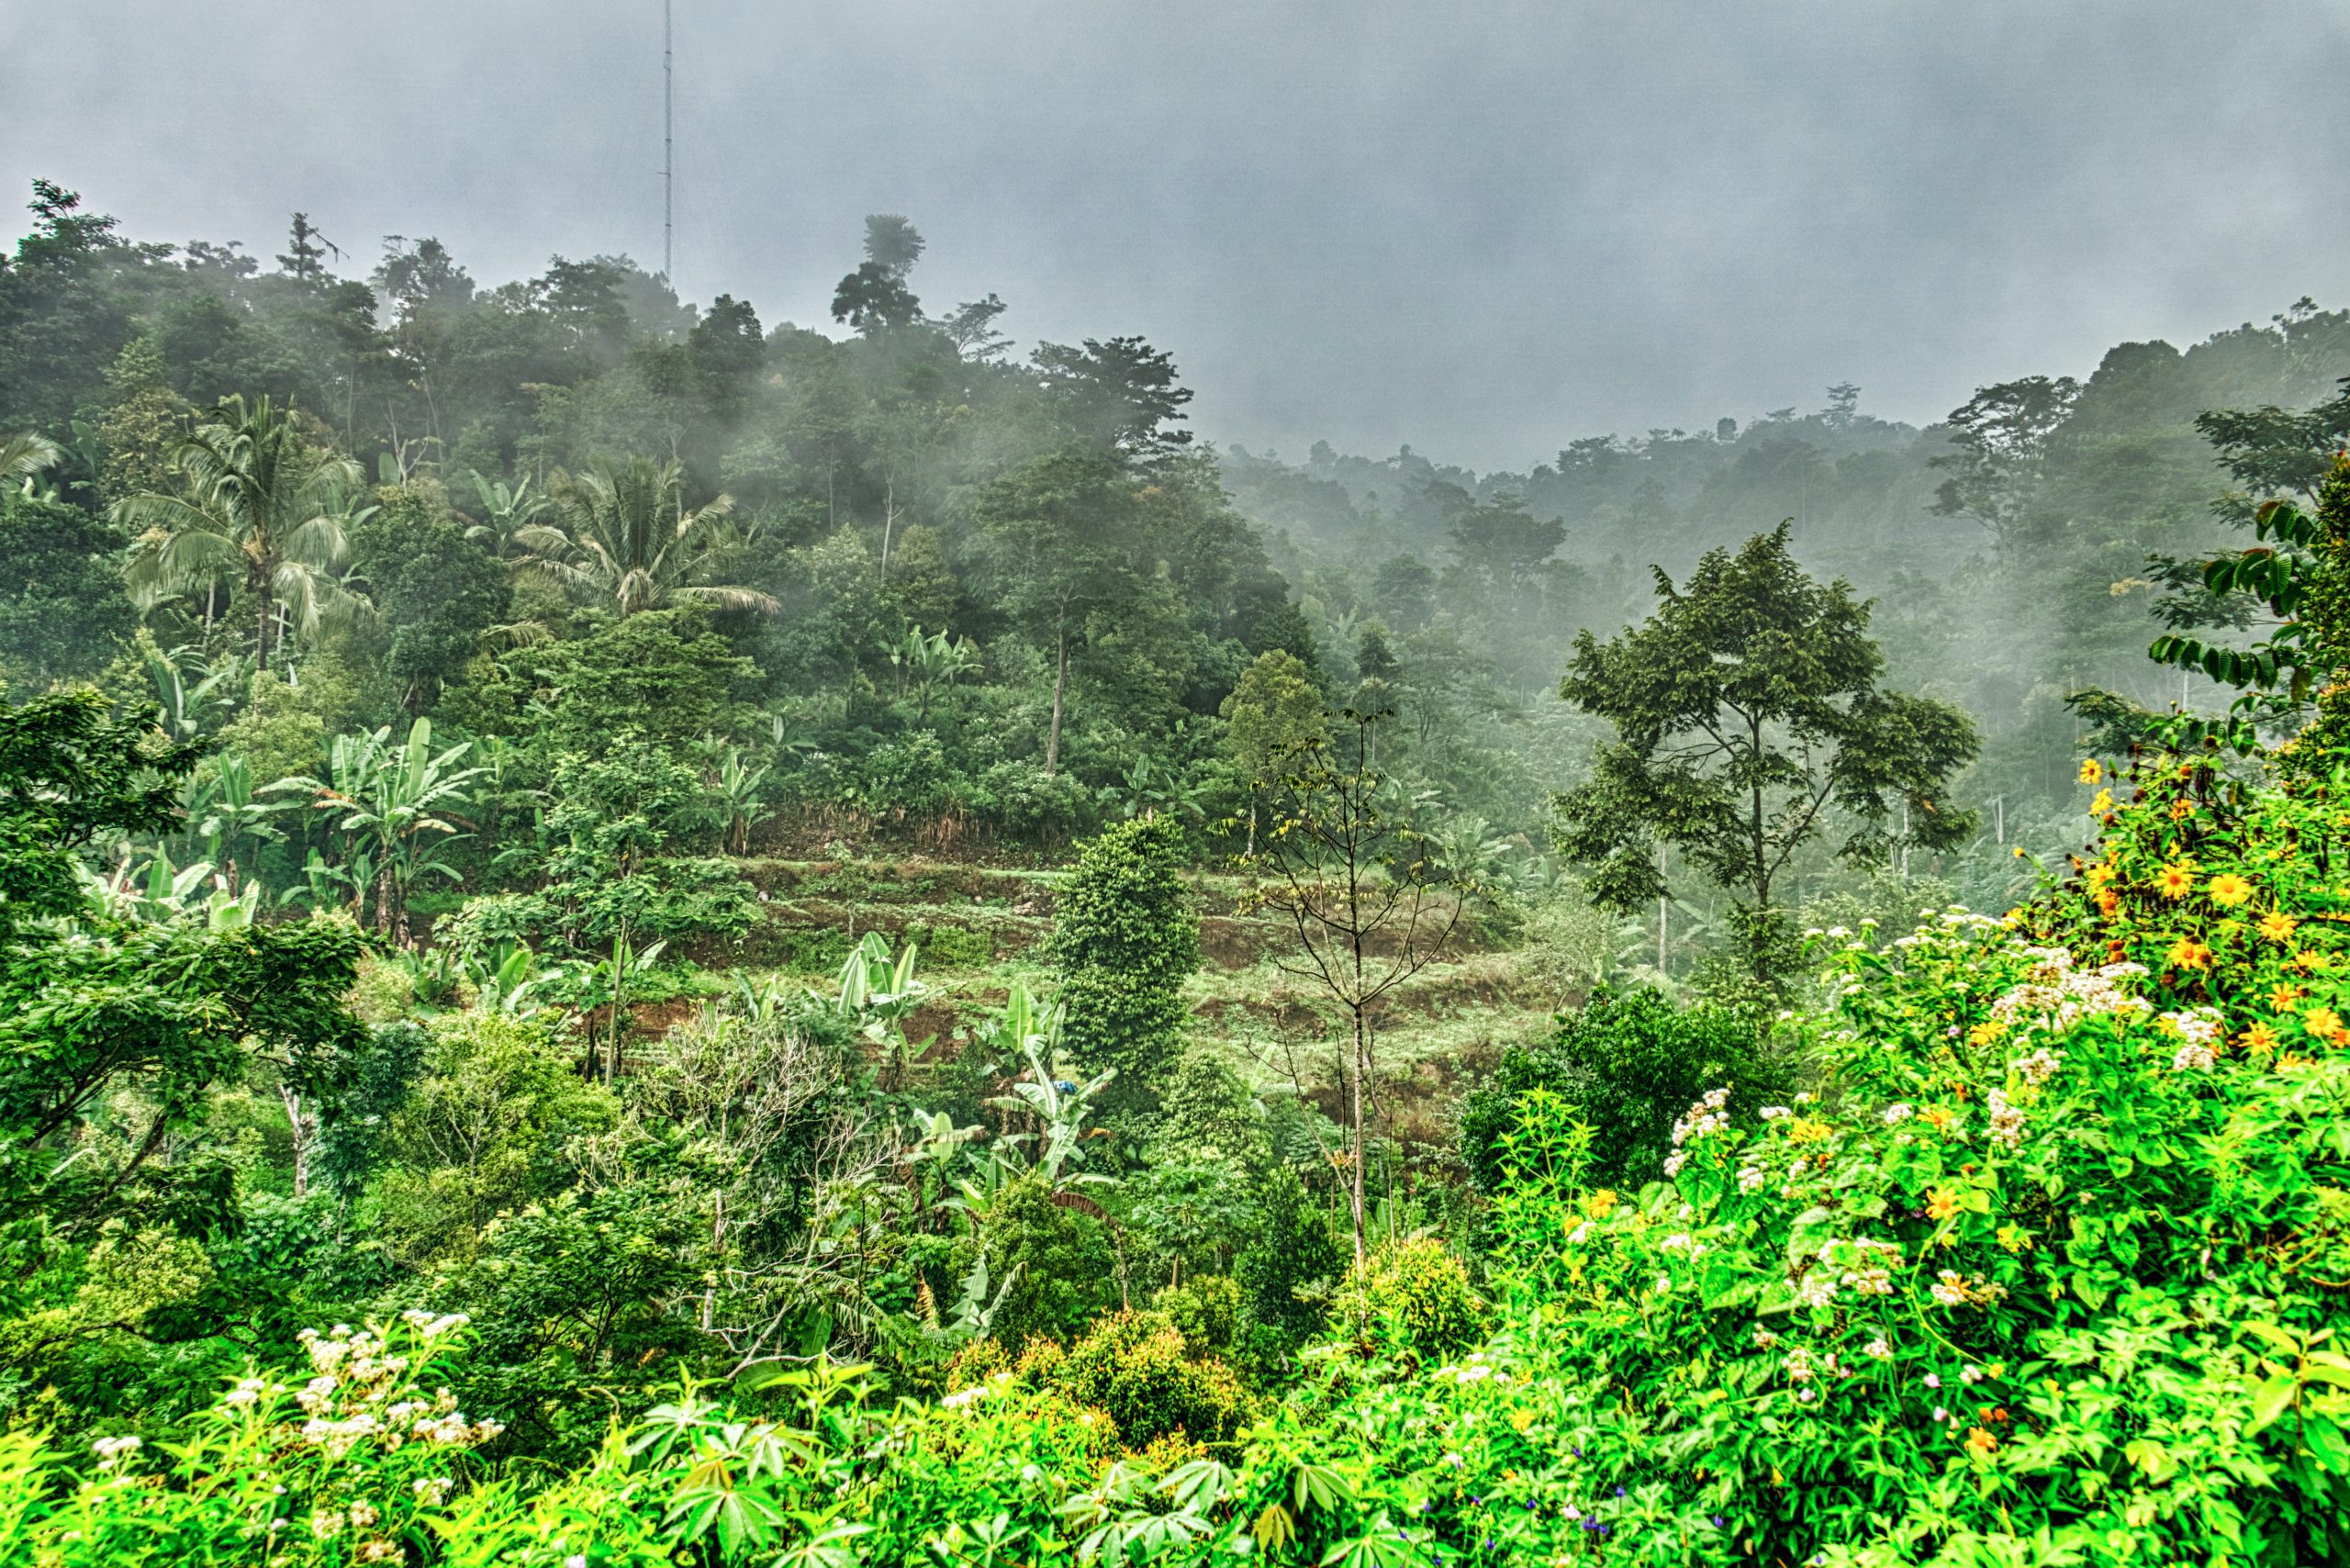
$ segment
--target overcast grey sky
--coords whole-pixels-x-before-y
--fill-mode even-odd
[[[995,289],[1022,341],[1140,332],[1178,355],[1203,432],[1296,455],[1315,437],[1376,455],[1402,444],[1478,467],[1530,465],[1574,436],[1817,404],[1829,382],[1859,381],[1869,410],[1922,421],[1986,382],[2039,370],[2086,374],[2111,342],[2160,335],[2183,343],[2311,296],[2350,305],[2350,0],[1707,3],[1007,0],[677,0],[679,286],[688,297],[746,296],[767,321],[819,322],[871,210],[907,212],[931,241],[914,284],[934,310]],[[623,251],[659,263],[660,0],[0,0],[0,181],[18,194],[35,174],[65,182],[142,239],[235,238],[273,255],[294,207],[370,265],[383,234],[439,235],[484,283],[538,270],[550,254]]]

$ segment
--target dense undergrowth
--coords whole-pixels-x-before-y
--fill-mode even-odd
[[[1432,1241],[1393,1246],[1345,1291],[1286,1396],[1250,1395],[1198,1347],[1203,1330],[1154,1312],[1110,1317],[1068,1350],[1042,1345],[1015,1360],[984,1340],[957,1362],[968,1383],[939,1400],[879,1402],[863,1369],[817,1360],[744,1393],[685,1388],[564,1474],[476,1462],[491,1432],[438,1392],[469,1330],[431,1316],[308,1338],[299,1367],[258,1366],[173,1441],[114,1437],[70,1453],[20,1430],[0,1444],[0,1552],[39,1563],[1175,1562],[1251,1555],[1274,1562],[2281,1563],[2340,1558],[2350,1474],[2350,1361],[2335,1340],[2349,1284],[2350,776],[2245,784],[2204,763],[2162,759],[2063,882],[2005,918],[1939,912],[1885,948],[1839,930],[1812,938],[1833,1005],[1784,1017],[1819,1086],[1740,1127],[1701,1100],[1676,1128],[1669,1180],[1619,1193],[1582,1181],[1588,1134],[1539,1091],[1511,1134],[1484,1296]]]

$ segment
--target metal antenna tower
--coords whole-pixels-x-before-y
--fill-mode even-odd
[[[664,88],[664,279],[675,287],[673,265],[674,168],[672,30],[672,0],[664,0],[664,39],[663,61]]]

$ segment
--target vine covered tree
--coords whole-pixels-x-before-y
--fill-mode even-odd
[[[1182,832],[1173,818],[1152,815],[1113,825],[1086,846],[1058,900],[1051,952],[1059,973],[1064,1041],[1088,1073],[1115,1068],[1117,1098],[1129,1106],[1153,1106],[1179,1060],[1186,1015],[1180,990],[1199,964],[1199,919],[1179,869],[1186,859]]]
[[[1731,553],[1709,551],[1683,588],[1657,570],[1658,610],[1643,623],[1606,643],[1581,633],[1560,695],[1616,726],[1617,741],[1599,749],[1590,778],[1557,801],[1561,851],[1594,866],[1590,891],[1602,905],[1630,912],[1663,893],[1656,846],[1668,843],[1739,902],[1732,922],[1742,958],[1756,980],[1768,983],[1785,969],[1787,936],[1775,885],[1798,850],[1840,819],[1851,826],[1840,851],[1848,860],[1878,860],[1900,841],[1932,849],[1957,846],[1974,831],[1975,817],[1947,801],[1949,779],[1976,754],[1975,723],[1953,704],[1879,689],[1883,655],[1869,633],[1869,609],[1842,580],[1819,585],[1794,561],[1785,523]]]

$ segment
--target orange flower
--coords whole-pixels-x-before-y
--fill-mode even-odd
[[[2211,879],[2207,890],[2208,895],[2215,904],[2228,908],[2239,906],[2250,899],[2254,890],[2251,882],[2235,873],[2224,873]]]
[[[1935,1188],[1930,1190],[1927,1210],[1928,1217],[1938,1222],[1948,1219],[1957,1213],[1958,1205],[1955,1194],[1947,1189]]]
[[[2183,797],[2173,801],[2170,810],[2170,815],[2176,821],[2182,821],[2193,816],[2196,807],[2191,800]]]
[[[2272,911],[2261,919],[2257,929],[2264,937],[2281,944],[2290,939],[2297,928],[2297,921],[2281,911]]]
[[[2202,969],[2210,968],[2212,957],[2211,950],[2206,946],[2187,937],[2181,937],[2171,946],[2166,961],[2173,966],[2188,969]]]
[[[1986,1428],[1980,1427],[1972,1428],[1964,1445],[1970,1456],[1979,1460],[1986,1458],[1998,1448],[1998,1441]]]
[[[2239,1043],[2250,1053],[2259,1056],[2268,1055],[2276,1049],[2279,1040],[2272,1028],[2266,1022],[2257,1022],[2239,1036]]]
[[[2163,896],[2174,900],[2182,900],[2190,895],[2194,888],[2196,868],[2192,861],[2181,861],[2165,866],[2156,879],[2156,887]]]
[[[2120,905],[2120,896],[2111,887],[2098,888],[2096,892],[2095,901],[2101,913],[2108,918],[2116,917]]]

